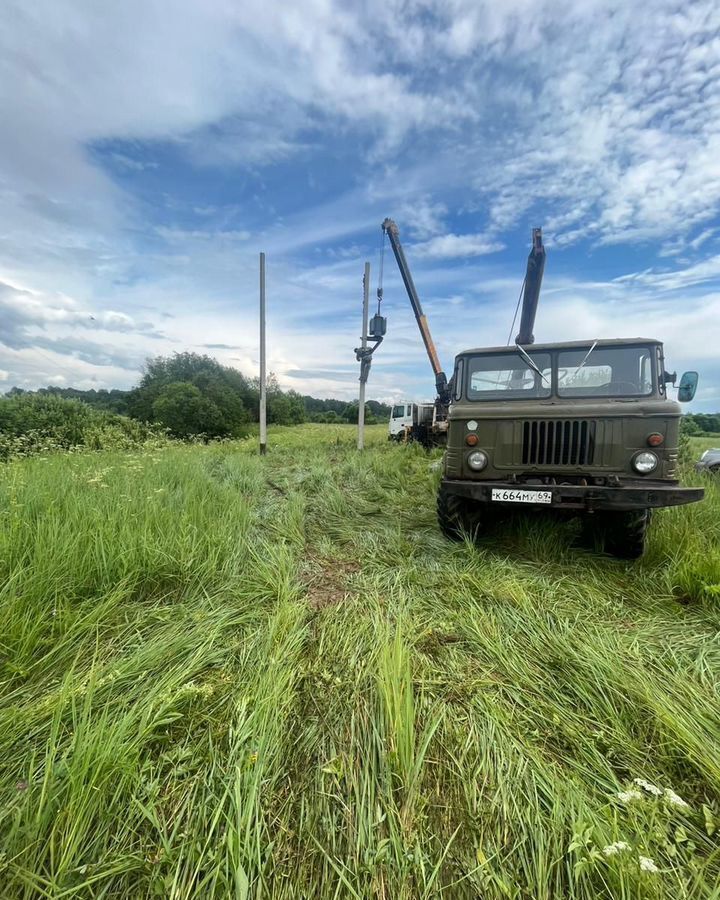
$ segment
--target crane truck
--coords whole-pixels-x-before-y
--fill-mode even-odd
[[[405,404],[394,418],[409,417],[397,433],[428,445],[446,444],[436,509],[440,528],[451,540],[479,534],[511,509],[548,510],[560,516],[583,516],[587,531],[601,539],[608,553],[631,560],[642,555],[653,509],[696,502],[704,497],[703,489],[681,487],[678,480],[679,403],[668,396],[668,385],[675,386],[677,377],[665,370],[663,343],[654,338],[625,338],[537,344],[533,335],[546,259],[541,228],[534,228],[521,297],[520,329],[512,345],[464,350],[456,356],[453,377],[448,381],[440,363],[400,240],[396,222],[386,218],[381,227],[389,239],[435,376],[437,396],[434,404]],[[698,372],[688,371],[680,379],[677,401],[692,401],[697,387]]]
[[[681,487],[678,480],[679,403],[668,396],[668,385],[676,383],[676,375],[666,371],[663,344],[655,338],[639,337],[536,344],[533,333],[545,261],[541,228],[533,229],[533,245],[528,260],[519,333],[512,345],[464,350],[455,357],[447,421],[447,442],[437,500],[439,528],[451,539],[476,536],[509,510],[548,510],[557,515],[584,517],[586,528],[614,556],[631,560],[643,554],[647,529],[653,509],[701,501],[703,489]],[[681,402],[693,400],[699,375],[691,370],[681,377],[677,399]]]

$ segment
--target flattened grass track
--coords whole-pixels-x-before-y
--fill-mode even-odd
[[[638,898],[720,898],[720,637],[720,492],[712,480],[690,475],[709,489],[705,503],[658,513],[652,525],[647,556],[629,565],[573,546],[573,527],[533,518],[508,524],[476,545],[446,542],[435,525],[436,455],[386,443],[384,427],[372,428],[366,453],[356,453],[352,428],[305,426],[271,433],[271,452],[261,460],[254,442],[175,447],[143,453],[67,454],[15,461],[0,468],[0,896],[7,898],[381,897]]]

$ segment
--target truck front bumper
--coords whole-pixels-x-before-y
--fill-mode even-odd
[[[676,485],[660,483],[627,482],[622,486],[589,486],[554,484],[550,485],[462,480],[443,478],[441,486],[446,492],[481,502],[515,507],[519,506],[550,509],[601,510],[624,510],[656,508],[682,505],[703,500],[704,488],[683,488]],[[551,502],[542,504],[509,502],[493,499],[493,489],[506,491],[518,488],[522,490],[552,492]]]

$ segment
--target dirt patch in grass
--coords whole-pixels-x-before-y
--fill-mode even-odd
[[[334,560],[313,558],[313,570],[307,580],[307,600],[312,609],[319,610],[335,605],[343,601],[353,590],[349,583],[350,577],[360,571],[360,566],[357,562],[348,560]]]

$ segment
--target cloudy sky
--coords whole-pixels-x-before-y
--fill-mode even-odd
[[[395,217],[445,367],[463,347],[506,343],[534,226],[543,225],[549,255],[535,333],[539,341],[639,335],[664,339],[670,368],[697,368],[702,378],[694,410],[720,410],[720,7],[716,1],[614,0],[381,0],[361,2],[250,0],[126,0],[122,3],[5,0],[0,42],[0,391],[19,386],[130,387],[146,357],[188,349],[209,354],[252,375],[257,370],[257,252],[268,253],[269,363],[284,385],[319,396],[354,396],[364,260],[371,261],[373,293],[379,269],[382,218]],[[430,398],[434,382],[391,255],[386,252],[384,309],[389,333],[372,366],[369,396]]]

